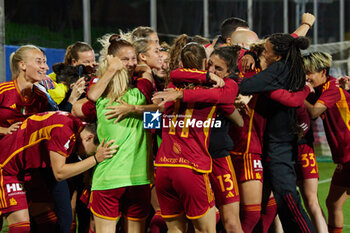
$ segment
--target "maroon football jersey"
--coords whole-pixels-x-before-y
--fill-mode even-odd
[[[26,119],[18,130],[11,135],[6,135],[0,142],[0,148],[2,148],[2,152],[0,155],[0,168],[2,168],[4,176],[16,176],[29,170],[35,168],[41,168],[50,166],[50,161],[49,152],[53,151],[67,157],[71,154],[75,146],[76,139],[83,125],[79,119],[66,112],[56,111],[58,112],[49,112],[32,115]]]

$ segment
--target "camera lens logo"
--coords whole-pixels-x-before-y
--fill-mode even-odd
[[[158,109],[156,112],[144,112],[143,115],[143,125],[144,129],[160,129],[161,127],[161,114]]]

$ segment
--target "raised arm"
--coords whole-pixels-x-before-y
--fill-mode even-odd
[[[315,21],[315,16],[309,13],[304,13],[302,17],[302,22],[300,26],[292,33],[295,34],[298,36],[306,36],[307,33],[311,28]]]
[[[110,81],[114,76],[116,72],[124,68],[124,67],[121,61],[118,57],[114,57],[110,55],[107,56],[107,60],[108,66],[107,64],[107,69],[104,73],[99,79],[89,90],[87,96],[88,94],[88,99],[94,102],[98,101],[97,100],[102,94],[105,90]]]

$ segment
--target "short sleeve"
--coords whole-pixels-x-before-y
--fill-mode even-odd
[[[51,131],[51,137],[49,141],[48,139],[47,146],[47,147],[49,151],[53,151],[58,153],[65,157],[69,157],[73,150],[75,145],[76,139],[76,135],[67,125],[62,128],[56,128]]]
[[[323,85],[322,93],[320,97],[317,102],[324,104],[327,108],[329,108],[333,106],[339,101],[341,97],[339,87],[337,87],[333,81],[329,81]]]

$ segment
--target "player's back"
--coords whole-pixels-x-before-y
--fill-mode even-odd
[[[0,148],[4,148],[0,156],[0,165],[4,172],[4,175],[16,175],[29,169],[45,167],[50,166],[49,151],[54,151],[59,153],[64,156],[68,157],[74,146],[76,138],[75,132],[79,132],[79,129],[82,125],[80,120],[65,112],[47,112],[45,113],[35,114],[26,119],[18,130],[11,135],[6,135],[0,142]]]

